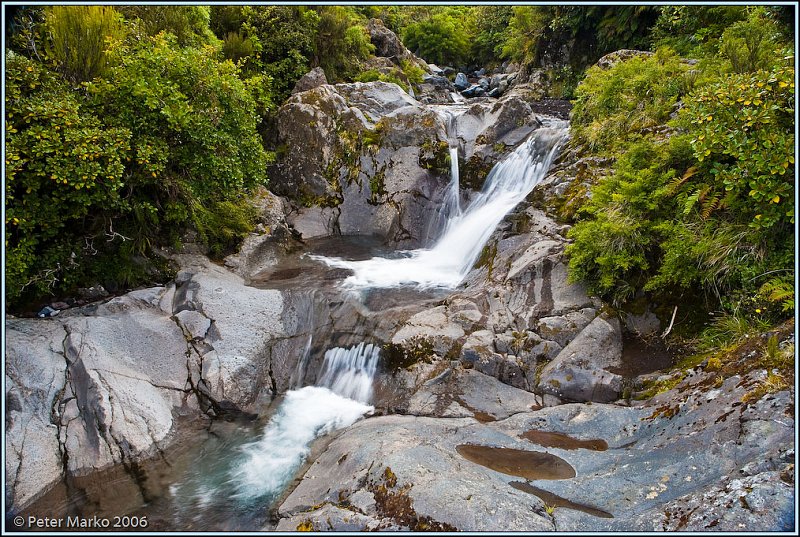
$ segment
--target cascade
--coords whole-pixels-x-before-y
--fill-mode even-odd
[[[260,439],[244,445],[240,448],[242,455],[232,469],[231,478],[235,498],[247,501],[267,498],[271,499],[279,495],[308,455],[313,440],[332,431],[348,426],[375,409],[368,404],[372,395],[372,385],[379,357],[379,347],[363,342],[349,349],[335,348],[328,350],[325,355],[317,386],[308,386],[287,392],[278,410],[267,425]]]
[[[361,343],[350,348],[333,348],[326,351],[316,385],[289,390],[259,436],[247,438],[235,446],[221,447],[214,456],[203,460],[198,472],[191,473],[182,481],[173,483],[169,488],[173,504],[172,518],[184,524],[197,523],[218,509],[223,513],[239,513],[236,523],[250,525],[264,509],[277,499],[283,492],[309,454],[311,443],[317,438],[338,429],[346,427],[375,410],[369,403],[372,396],[372,385],[379,358],[379,346]],[[231,529],[239,529],[235,524]]]
[[[460,283],[471,269],[497,225],[515,206],[521,202],[544,177],[567,134],[567,121],[546,120],[545,126],[535,131],[527,140],[495,166],[488,175],[481,191],[464,210],[449,215],[439,238],[432,247],[398,252],[394,258],[376,257],[367,260],[351,261],[336,257],[310,256],[332,267],[350,269],[353,273],[341,284],[346,288],[357,290],[397,287],[407,285],[422,288],[453,288]]]

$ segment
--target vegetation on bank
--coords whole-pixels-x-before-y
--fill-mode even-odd
[[[592,66],[578,88],[573,114],[573,144],[590,154],[613,158],[613,172],[593,185],[590,198],[580,209],[570,235],[574,242],[568,247],[571,279],[586,282],[592,291],[620,307],[643,294],[659,304],[680,305],[685,311],[720,311],[716,326],[743,322],[755,328],[761,320],[776,322],[794,312],[795,167],[794,156],[794,68],[793,45],[781,32],[780,21],[765,9],[734,9],[729,26],[715,26],[716,35],[709,35],[709,26],[702,27],[703,39],[690,40],[674,31],[700,8],[689,11],[665,11],[656,28],[669,27],[664,42],[684,46],[691,41],[695,61],[687,62],[669,47],[659,47],[654,55],[640,55],[606,69]],[[716,14],[720,8],[706,8]]]

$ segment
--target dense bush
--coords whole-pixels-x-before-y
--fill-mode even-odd
[[[148,39],[108,41],[104,53],[118,61],[76,88],[42,62],[13,53],[7,57],[6,205],[7,259],[7,298],[12,305],[33,297],[68,291],[76,286],[101,281],[112,287],[131,285],[144,278],[152,278],[158,262],[152,256],[153,247],[174,242],[184,230],[194,228],[214,253],[220,254],[249,230],[253,214],[243,196],[254,186],[265,183],[266,154],[257,131],[256,96],[264,81],[254,77],[243,82],[234,63],[218,60],[218,49],[210,46],[181,48],[173,35],[162,33]],[[67,75],[58,61],[52,66]],[[33,35],[43,35],[40,27]]]
[[[576,99],[572,112],[572,131],[575,142],[588,145],[591,150],[612,152],[632,139],[657,126],[665,124],[677,101],[688,88],[689,83],[685,75],[690,67],[681,63],[680,58],[668,49],[661,49],[653,56],[637,56],[619,64],[608,70],[595,66],[588,69],[586,78],[576,90]]]
[[[121,16],[114,8],[106,6],[49,6],[44,9],[44,24],[40,31],[44,58],[50,62],[73,83],[88,81],[106,72],[112,60],[109,47],[124,38],[125,32]]]
[[[753,10],[741,21],[719,31],[721,45],[707,47],[718,52],[689,68],[671,53],[659,50],[652,58],[635,57],[606,70],[591,68],[580,88],[573,113],[575,145],[615,159],[613,173],[592,188],[591,198],[578,212],[578,221],[569,233],[574,242],[569,247],[571,279],[586,281],[592,291],[620,306],[642,291],[666,303],[690,302],[740,315],[740,309],[778,316],[781,310],[793,308],[794,180],[794,74],[792,53],[777,48],[779,35],[761,10]],[[732,46],[748,54],[731,56]]]
[[[113,240],[113,215],[123,202],[120,196],[131,134],[126,127],[108,128],[94,114],[87,112],[69,86],[39,63],[17,55],[10,55],[6,63],[6,294],[12,301],[26,291],[30,294],[44,294],[69,284],[79,277],[78,270],[82,256],[94,250],[93,241],[98,236]]]

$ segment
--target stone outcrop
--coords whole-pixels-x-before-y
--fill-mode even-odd
[[[278,530],[293,531],[302,528],[338,531],[393,529],[412,530],[495,531],[499,528],[517,531],[737,531],[746,527],[788,531],[793,525],[793,424],[782,412],[790,410],[793,394],[787,390],[743,406],[742,398],[754,376],[732,377],[711,394],[703,386],[713,374],[699,374],[648,403],[633,406],[569,404],[540,408],[506,385],[490,387],[471,377],[484,375],[455,367],[433,374],[422,394],[408,405],[417,415],[378,416],[357,423],[336,438],[308,469],[302,481],[279,507]],[[501,456],[528,457],[542,462],[531,470],[522,463],[497,463]],[[464,457],[463,446],[479,446],[492,455],[483,460]]]
[[[444,117],[435,109],[416,101],[397,85],[383,82],[322,85],[292,96],[278,112],[278,130],[283,150],[272,174],[271,187],[276,193],[290,198],[295,205],[287,220],[303,238],[342,234],[376,234],[399,246],[419,245],[429,240],[434,232],[426,224],[441,202],[444,190],[449,181],[448,132]],[[492,166],[504,153],[523,141],[541,123],[524,101],[511,97],[496,102],[476,104],[457,117],[449,135],[458,141],[464,161],[462,176],[470,187],[479,188]]]
[[[135,291],[99,304],[66,310],[56,317],[45,319],[7,319],[6,339],[7,462],[6,475],[11,486],[6,490],[10,507],[23,508],[66,474],[78,476],[116,464],[131,464],[155,454],[173,441],[179,421],[208,415],[217,416],[253,410],[270,402],[278,390],[285,391],[300,355],[291,337],[303,331],[303,314],[298,318],[279,291],[247,288],[241,278],[199,256],[178,256],[182,268],[173,284]]]
[[[295,85],[291,93],[294,94],[310,90],[323,85],[328,84],[327,78],[322,67],[316,67],[301,77]]]

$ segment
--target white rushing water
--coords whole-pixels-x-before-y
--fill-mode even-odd
[[[450,215],[440,237],[432,247],[399,252],[397,258],[375,257],[367,260],[351,261],[335,257],[310,256],[333,267],[349,269],[354,273],[344,280],[343,286],[350,289],[389,288],[407,285],[422,288],[453,288],[461,282],[473,266],[484,246],[500,221],[529,194],[545,175],[567,133],[567,122],[555,121],[548,126],[536,130],[529,139],[495,166],[488,175],[482,190],[467,207]]]
[[[308,456],[312,442],[318,437],[348,426],[374,411],[374,407],[369,404],[372,396],[372,385],[379,358],[379,349],[376,345],[362,343],[350,348],[332,348],[325,353],[317,384],[288,391],[260,435],[254,435],[244,427],[217,438],[203,448],[204,455],[193,463],[193,471],[168,487],[171,504],[167,515],[175,524],[200,524],[205,520],[225,529],[236,530],[260,524],[267,509],[284,491]]]
[[[379,357],[379,348],[371,344],[362,343],[349,349],[337,348],[327,350],[317,386],[309,386],[287,392],[278,410],[267,425],[261,438],[240,447],[242,455],[231,471],[231,481],[235,490],[232,496],[244,501],[273,497],[281,492],[307,457],[311,442],[320,436],[350,425],[365,415],[375,411],[369,404],[372,394],[372,384]]]

